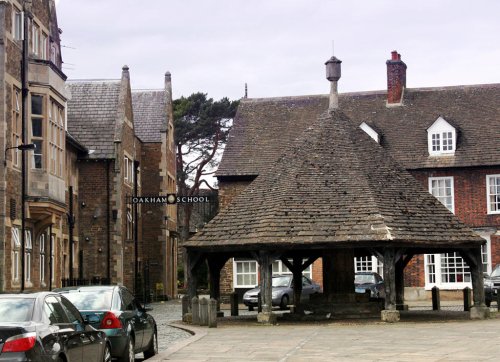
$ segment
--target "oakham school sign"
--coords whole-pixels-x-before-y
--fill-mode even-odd
[[[142,196],[127,196],[127,203],[132,204],[169,204],[192,203],[206,203],[210,202],[210,197],[206,196],[185,196],[173,194],[168,194],[166,195]]]

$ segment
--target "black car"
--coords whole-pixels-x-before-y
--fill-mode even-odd
[[[485,275],[484,283],[485,293],[485,302],[488,308],[493,300],[497,300],[497,296],[499,292],[500,288],[500,264],[495,267],[490,275]]]
[[[97,330],[86,323],[76,308],[65,298],[55,293],[46,292],[27,294],[8,294],[0,295],[0,361],[54,361],[58,362],[67,361],[111,361],[110,346],[105,333]]]
[[[356,293],[366,293],[366,289],[370,291],[370,297],[376,299],[380,299],[385,298],[385,287],[384,282],[382,278],[378,273],[372,272],[356,272],[355,275],[355,281],[354,281]]]
[[[121,286],[80,286],[61,288],[55,290],[69,299],[79,310],[86,320],[94,327],[106,333],[111,345],[111,355],[123,362],[135,361],[135,353],[143,352],[146,359],[158,353],[157,328],[154,318],[147,313],[148,309],[144,308],[134,297],[129,290]]]

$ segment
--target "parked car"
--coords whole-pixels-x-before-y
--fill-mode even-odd
[[[111,361],[110,344],[105,334],[86,323],[81,315],[73,304],[59,294],[48,292],[26,294],[8,294],[0,295],[0,361],[81,361]]]
[[[354,281],[356,293],[366,293],[366,289],[370,291],[370,297],[376,299],[380,299],[385,298],[385,287],[384,282],[382,278],[378,273],[372,272],[356,272],[355,275],[355,281]]]
[[[493,300],[497,300],[497,296],[499,292],[500,288],[500,264],[495,267],[490,275],[485,274],[484,282],[485,294],[485,304],[489,307]]]
[[[275,275],[272,279],[272,305],[281,307],[279,309],[285,309],[293,297],[293,287],[292,282],[293,278],[292,275]],[[321,292],[320,291],[320,286],[304,276],[302,276],[302,299],[306,299],[309,295]],[[244,293],[243,300],[244,304],[251,310],[258,305],[258,295],[260,292],[260,287],[259,286]]]
[[[153,317],[147,313],[152,308],[144,308],[135,298],[129,290],[121,286],[80,286],[55,289],[66,297],[76,306],[87,321],[94,327],[105,332],[111,343],[111,355],[120,361],[127,362],[134,361],[136,353],[143,352],[146,359],[158,353],[157,326]]]

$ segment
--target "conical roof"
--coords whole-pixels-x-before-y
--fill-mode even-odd
[[[423,247],[478,246],[484,241],[465,226],[436,199],[420,186],[411,175],[394,161],[386,151],[339,110],[326,112],[310,125],[297,141],[283,153],[274,166],[258,176],[227,208],[223,210],[184,246],[189,247],[203,247],[270,246],[291,247],[319,245],[328,246],[351,245],[355,247],[406,246]]]

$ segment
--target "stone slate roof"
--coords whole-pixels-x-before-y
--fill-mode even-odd
[[[322,246],[349,246],[359,247],[406,246],[427,248],[477,246],[485,242],[462,223],[428,192],[379,145],[339,110],[332,113],[325,112],[316,120],[308,116],[309,125],[300,137],[279,156],[272,167],[264,171],[201,231],[184,245],[189,248],[250,247],[257,249],[264,247],[280,247],[284,248]]]
[[[144,142],[149,143],[161,143],[161,132],[165,132],[167,128],[166,125],[167,120],[166,109],[166,99],[165,93],[162,89],[155,91],[132,91],[132,98],[134,118],[134,123],[136,135]]]
[[[347,93],[339,95],[339,107],[358,127],[363,121],[381,133],[381,144],[407,169],[454,167],[487,166],[500,164],[500,96],[500,84],[412,89],[405,90],[403,107],[386,108],[386,92]],[[310,125],[312,121],[328,107],[328,95],[312,96],[242,100],[239,107],[221,163],[216,176],[256,175],[273,164],[284,149]],[[432,157],[428,156],[427,139],[427,129],[440,116],[458,128],[457,149],[454,156]]]
[[[120,80],[84,80],[80,81],[67,81],[67,87],[71,94],[68,101],[68,113],[67,117],[68,121],[68,131],[82,144],[89,150],[94,150],[94,152],[89,154],[88,158],[100,159],[104,158],[109,159],[114,158],[114,138],[115,124],[117,120],[118,110],[118,101],[121,83]]]

